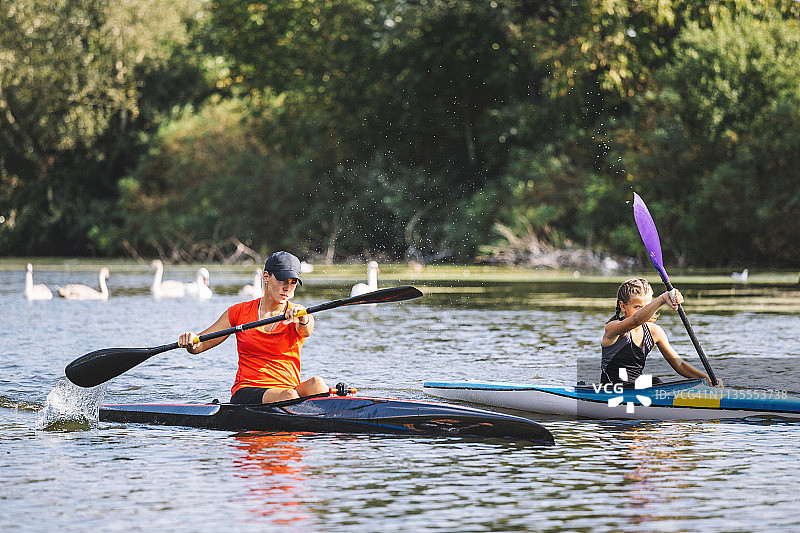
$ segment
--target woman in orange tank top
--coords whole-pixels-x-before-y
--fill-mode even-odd
[[[231,403],[267,403],[291,399],[326,392],[329,388],[322,378],[316,376],[300,383],[300,353],[303,342],[313,332],[314,318],[310,315],[296,316],[305,307],[290,302],[300,278],[300,261],[292,254],[283,251],[272,254],[266,261],[263,276],[265,290],[262,298],[236,304],[227,309],[214,323],[199,334],[206,334],[262,319],[286,314],[285,321],[235,333],[239,358],[238,369],[232,390]],[[199,335],[187,331],[179,337],[179,345],[185,347],[189,353],[196,354],[219,345],[227,336],[196,343],[191,342]]]

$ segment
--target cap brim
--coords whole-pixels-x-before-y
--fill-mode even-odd
[[[298,280],[298,284],[302,285],[302,281],[299,276],[297,272],[282,270],[284,271],[276,271],[271,273],[279,280],[284,281],[288,279],[293,278]]]

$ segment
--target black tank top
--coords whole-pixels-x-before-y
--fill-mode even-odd
[[[617,383],[632,384],[643,372],[647,356],[655,345],[647,324],[643,324],[643,334],[642,345],[638,346],[632,342],[630,331],[620,337],[612,346],[602,346],[601,379],[601,383]],[[628,376],[627,382],[619,377],[619,368],[625,368]]]

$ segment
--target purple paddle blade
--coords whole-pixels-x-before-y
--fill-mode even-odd
[[[664,281],[666,283],[669,279],[662,263],[662,254],[659,236],[654,222],[647,207],[642,199],[638,194],[634,192],[634,201],[633,205],[635,221],[644,244],[655,267]]]

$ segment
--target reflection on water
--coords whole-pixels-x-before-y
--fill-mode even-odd
[[[668,502],[670,498],[669,492],[664,488],[673,486],[678,483],[683,473],[691,470],[694,461],[690,453],[686,453],[689,443],[685,437],[671,434],[669,430],[657,424],[635,425],[619,434],[620,441],[628,448],[629,463],[624,468],[623,483],[627,490],[627,498],[632,509],[637,509],[638,513],[631,517],[632,524],[648,529],[656,526],[645,526],[649,522],[657,521],[657,517],[648,514],[647,509],[653,508],[656,504]],[[653,438],[658,439],[658,446],[653,445]]]
[[[246,481],[246,493],[237,500],[255,515],[270,518],[271,522],[282,526],[305,527],[314,517],[304,505],[313,486],[313,481],[308,478],[303,460],[303,448],[297,444],[299,433],[241,433],[234,436],[233,446],[242,452],[233,459],[235,477]]]

